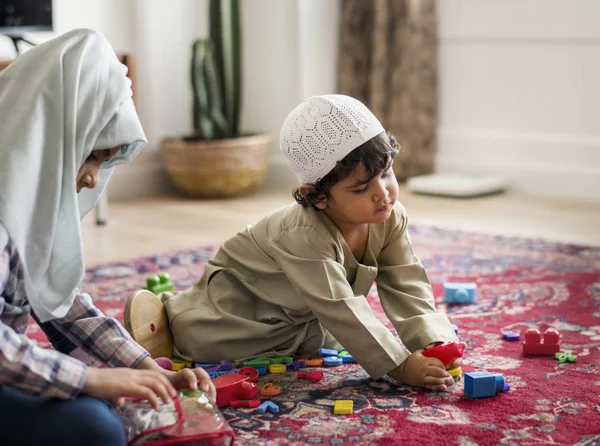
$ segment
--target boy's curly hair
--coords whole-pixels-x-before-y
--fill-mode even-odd
[[[299,188],[294,190],[293,195],[296,201],[304,207],[312,206],[316,208],[317,204],[327,199],[329,192],[334,185],[348,177],[359,164],[363,164],[368,175],[367,182],[386,170],[395,156],[399,153],[400,147],[393,135],[388,132],[382,132],[361,145],[348,154],[345,158],[337,162],[336,166],[327,175],[316,182],[312,191],[305,196],[302,195]]]

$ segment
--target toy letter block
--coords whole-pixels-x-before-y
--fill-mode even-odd
[[[467,304],[474,303],[475,301],[476,283],[444,283],[444,300],[446,303]]]
[[[262,414],[263,414],[268,411],[272,413],[279,413],[279,409],[280,410],[278,405],[270,401],[264,401],[258,408],[258,412]]]
[[[172,291],[174,290],[174,286],[170,279],[169,274],[165,273],[160,273],[159,275],[153,276],[148,277],[146,281],[148,290],[155,294],[159,294],[163,292]]]
[[[505,389],[505,382],[504,377],[500,374],[492,374],[486,371],[479,372],[464,373],[464,394],[469,397],[474,398],[478,398],[495,396],[499,392],[503,392]]]
[[[318,353],[318,356],[323,357],[338,356],[338,351],[333,349],[321,348],[320,348],[317,353]]]
[[[338,354],[338,358],[341,358],[344,364],[345,363],[355,363],[356,361],[353,357],[348,351],[344,350],[343,350]]]
[[[559,352],[555,354],[555,359],[557,359],[559,363],[572,362],[570,363],[576,362],[577,356],[570,353],[565,353]]]
[[[541,343],[541,335],[538,329],[528,329],[525,335],[525,341],[523,344],[523,355],[536,355],[553,356],[560,351],[560,336],[558,331],[554,329],[548,329],[544,332],[543,341]]]
[[[343,359],[338,357],[339,356],[331,356],[323,358],[323,365],[326,366],[330,367],[341,366],[343,363]]]
[[[424,350],[422,354],[427,357],[433,357],[438,359],[443,362],[446,367],[448,365],[457,359],[462,357],[464,351],[464,347],[461,343],[454,341],[449,341]]]
[[[351,400],[338,400],[335,402],[334,409],[334,414],[337,415],[351,415],[353,412],[353,401]]]
[[[269,373],[274,374],[281,374],[286,372],[287,369],[285,364],[272,364],[268,366],[268,369]]]
[[[306,372],[302,371],[298,371],[296,376],[300,379],[307,379],[315,381],[320,381],[323,377],[323,371],[319,370],[318,371]]]
[[[281,392],[281,388],[282,387],[273,385],[273,383],[268,383],[261,389],[260,394],[263,396],[276,396],[280,394]]]
[[[319,367],[323,365],[323,358],[321,357],[305,357],[302,356],[294,358],[299,361],[304,361],[308,367]]]

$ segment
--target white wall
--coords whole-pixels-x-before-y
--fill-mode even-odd
[[[195,0],[53,0],[54,33],[38,33],[24,36],[37,43],[75,28],[86,27],[95,29],[106,36],[117,52],[133,52],[136,56],[136,92],[138,109],[149,143],[132,165],[117,168],[108,188],[111,199],[157,194],[169,187],[163,172],[158,147],[162,137],[191,133],[191,96],[189,76],[190,47],[193,39],[208,35],[208,2]],[[323,3],[319,0],[242,0],[243,50],[243,88],[241,126],[244,131],[266,131],[276,137],[273,161],[278,166],[284,161],[277,148],[277,138],[282,121],[290,110],[307,96],[334,92],[339,0],[333,0]],[[14,58],[14,51],[9,40],[0,39],[0,59]]]
[[[596,200],[600,200],[600,2],[594,0],[455,0],[439,3],[439,110],[437,170],[481,174],[495,174],[506,178],[515,189],[533,193]]]

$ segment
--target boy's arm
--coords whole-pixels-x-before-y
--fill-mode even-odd
[[[393,212],[396,223],[388,243],[381,252],[378,258],[379,269],[376,281],[379,295],[384,311],[396,329],[401,340],[410,351],[421,349],[434,342],[458,340],[450,322],[445,314],[436,312],[433,292],[425,270],[420,260],[414,255],[407,231],[407,218],[403,212]]]
[[[306,304],[321,323],[349,352],[373,378],[377,379],[397,368],[410,354],[375,316],[370,307],[365,296],[355,295],[347,280],[344,267],[327,253],[322,251],[326,242],[315,241],[315,232],[292,233],[281,234],[271,248],[271,253]]]

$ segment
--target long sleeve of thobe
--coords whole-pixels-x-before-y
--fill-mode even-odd
[[[271,245],[271,253],[305,303],[323,325],[348,351],[374,379],[378,379],[400,365],[410,354],[378,319],[372,311],[365,296],[355,294],[347,279],[345,269],[335,258],[335,250],[330,240],[320,239],[317,231],[307,228],[280,233]]]
[[[388,243],[383,249],[378,257],[378,273],[376,281],[380,300],[383,308],[405,346],[411,351],[423,348],[427,345],[434,342],[454,341],[458,340],[450,322],[445,314],[436,312],[433,292],[425,270],[420,260],[414,255],[407,231],[407,220],[405,215],[398,214],[401,219],[395,227],[389,239]]]

